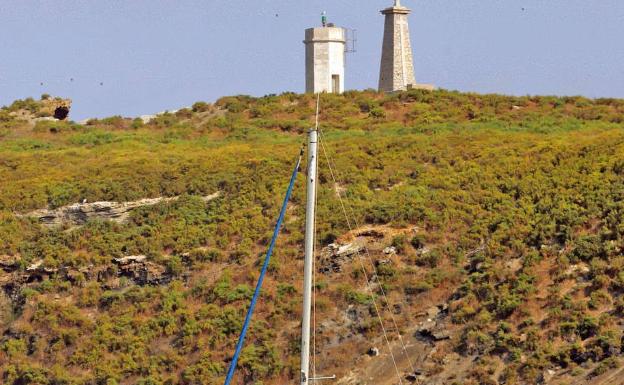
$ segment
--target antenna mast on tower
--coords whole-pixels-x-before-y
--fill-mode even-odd
[[[345,53],[353,53],[357,52],[357,31],[358,30],[354,29],[345,28],[346,34],[346,40]]]

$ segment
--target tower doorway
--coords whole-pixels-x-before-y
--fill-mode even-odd
[[[332,76],[332,93],[340,93],[340,75],[335,74],[333,75]]]

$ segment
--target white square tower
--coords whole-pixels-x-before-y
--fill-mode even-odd
[[[346,33],[345,29],[328,24],[327,26],[306,29],[304,42],[306,51],[306,92],[311,93],[340,93],[344,92],[345,59],[346,41]]]

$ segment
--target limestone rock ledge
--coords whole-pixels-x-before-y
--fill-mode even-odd
[[[84,225],[88,220],[96,218],[123,223],[127,221],[132,210],[140,207],[153,205],[164,202],[171,202],[180,198],[178,197],[157,197],[128,202],[114,202],[106,201],[87,203],[78,203],[54,209],[42,209],[19,215],[23,217],[35,218],[43,225],[51,227],[60,226],[66,224],[73,226]],[[221,195],[221,191],[201,198],[206,202],[208,202],[217,198]]]

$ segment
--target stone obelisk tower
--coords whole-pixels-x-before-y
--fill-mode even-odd
[[[408,16],[411,10],[401,5],[400,0],[395,0],[394,5],[381,11],[385,18],[385,22],[383,43],[379,84],[379,91],[390,92],[402,90],[417,86],[414,74],[413,58],[410,39],[408,20]]]

